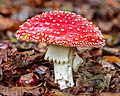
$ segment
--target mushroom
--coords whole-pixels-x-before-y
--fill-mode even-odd
[[[28,41],[43,42],[45,42],[49,44],[48,49],[46,53],[44,58],[48,60],[53,61],[54,65],[55,83],[57,83],[61,86],[60,87],[61,90],[66,88],[71,87],[74,85],[73,78],[73,69],[76,73],[78,68],[83,61],[78,55],[76,49],[80,51],[81,52],[85,50],[86,49],[93,47],[100,47],[104,45],[105,44],[104,41],[103,36],[101,32],[98,27],[97,27],[91,22],[90,22],[85,18],[81,17],[81,16],[74,13],[61,11],[54,11],[52,12],[46,12],[31,18],[32,19],[28,19],[25,23],[22,24],[17,32],[17,38],[20,39]]]

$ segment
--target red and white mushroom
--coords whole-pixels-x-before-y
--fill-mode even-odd
[[[81,51],[82,53],[83,49],[85,49],[93,47],[101,47],[105,44],[104,41],[103,36],[101,32],[98,27],[97,27],[91,22],[90,22],[85,18],[81,17],[81,16],[74,13],[61,11],[55,11],[51,12],[46,12],[31,18],[21,25],[18,31],[17,32],[17,38],[29,41],[44,42],[49,43],[48,49],[45,55],[45,59],[47,59],[54,62],[54,68],[55,78],[55,82],[59,84],[60,85],[60,89],[65,89],[63,88],[71,87],[74,85],[72,73],[73,70],[76,71],[79,65],[83,62],[82,60],[76,53],[75,47]]]

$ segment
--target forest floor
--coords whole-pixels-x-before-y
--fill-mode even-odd
[[[114,96],[120,96],[119,91],[120,93],[120,0],[55,0],[16,0],[0,0],[0,96]],[[73,12],[80,14],[84,17],[88,18],[88,20],[93,22],[97,26],[99,27],[102,32],[106,42],[105,46],[102,48],[95,48],[91,49],[79,54],[83,58],[84,62],[79,68],[77,73],[73,75],[75,84],[73,87],[64,89],[60,92],[59,85],[54,83],[54,67],[53,62],[48,61],[44,59],[44,55],[47,49],[47,44],[41,42],[37,43],[33,42],[28,42],[17,40],[15,36],[19,26],[29,18],[47,11],[52,11],[54,10],[61,10]],[[19,80],[24,77],[32,79],[31,74],[38,77],[38,81],[35,85],[27,84],[23,85],[19,84]]]

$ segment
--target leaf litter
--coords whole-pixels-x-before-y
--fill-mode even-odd
[[[98,95],[105,96],[119,96],[120,88],[120,25],[120,7],[119,0],[108,0],[110,1],[104,0],[99,1],[93,0],[83,0],[79,1],[79,2],[75,0],[71,2],[72,1],[61,1],[63,0],[57,1],[35,0],[25,0],[27,1],[22,0],[18,1],[10,0],[3,0],[0,6],[0,63],[0,95],[3,96],[85,96],[83,95],[90,96],[100,96]],[[16,40],[15,35],[19,25],[23,23],[26,20],[37,14],[39,14],[45,11],[51,11],[56,9],[61,10],[65,10],[75,12],[82,15],[82,16],[86,17],[91,21],[92,21],[101,29],[103,34],[106,41],[106,45],[102,48],[96,48],[90,49],[82,53],[77,53],[84,59],[84,63],[79,67],[78,72],[73,75],[76,83],[73,87],[65,89],[61,91],[59,89],[59,85],[54,83],[54,68],[53,63],[44,59],[44,55],[47,49],[47,43],[39,43],[20,41]],[[33,73],[39,77],[39,84],[31,87],[18,87],[18,81],[20,77],[29,73]],[[24,18],[24,13],[26,15]]]

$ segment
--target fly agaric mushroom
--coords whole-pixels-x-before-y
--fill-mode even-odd
[[[28,41],[44,42],[49,43],[48,49],[45,55],[45,59],[52,61],[53,61],[54,65],[55,82],[59,84],[60,85],[60,89],[64,89],[70,87],[71,87],[74,85],[72,72],[74,69],[75,73],[78,67],[83,61],[77,54],[76,51],[75,47],[77,47],[78,50],[82,52],[85,49],[93,47],[100,47],[104,45],[104,40],[101,32],[94,24],[90,22],[85,18],[81,17],[81,16],[74,13],[61,11],[54,11],[52,12],[46,12],[31,18],[21,25],[18,31],[17,32],[17,38],[20,39]]]

